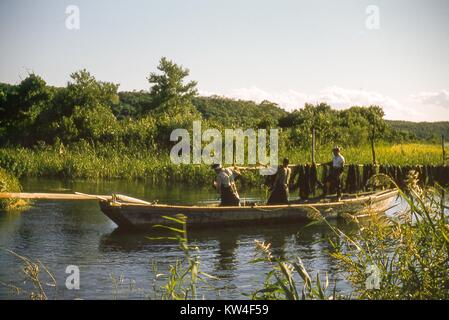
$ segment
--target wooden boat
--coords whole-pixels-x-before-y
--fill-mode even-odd
[[[154,204],[147,202],[134,202],[124,201],[113,197],[109,199],[100,199],[100,207],[103,213],[113,221],[121,228],[129,228],[148,229],[157,224],[169,225],[170,221],[162,216],[174,216],[178,214],[184,214],[187,218],[188,227],[219,226],[233,224],[250,226],[257,223],[267,224],[281,222],[308,220],[321,215],[327,219],[337,219],[345,214],[362,217],[372,213],[382,213],[391,208],[398,194],[398,190],[392,189],[383,191],[345,196],[341,201],[337,202],[327,199],[315,200],[306,202],[292,203],[285,205],[259,205],[253,204],[241,206],[234,206],[220,207],[216,205],[200,206]]]

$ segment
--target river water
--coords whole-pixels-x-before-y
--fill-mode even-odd
[[[46,201],[35,201],[31,208],[19,214],[0,212],[0,283],[0,299],[24,298],[24,295],[17,295],[4,284],[11,284],[29,289],[29,283],[24,283],[20,260],[6,249],[42,262],[56,278],[57,288],[47,288],[49,298],[64,299],[140,299],[157,298],[154,291],[156,273],[163,273],[183,255],[175,242],[164,240],[150,240],[147,233],[123,233],[101,212],[97,201]],[[201,258],[201,270],[215,276],[219,280],[209,280],[209,285],[199,288],[200,296],[209,299],[244,299],[247,294],[261,287],[270,266],[263,263],[251,263],[255,253],[254,240],[271,242],[274,255],[293,259],[298,256],[302,259],[308,271],[313,275],[320,273],[323,279],[327,272],[332,288],[335,282],[338,292],[350,293],[351,288],[338,268],[328,254],[329,246],[323,239],[331,233],[326,226],[307,226],[299,223],[285,225],[217,228],[189,231],[189,240],[199,247]],[[102,181],[98,182],[27,179],[22,181],[24,192],[71,192],[76,191],[95,194],[120,193],[152,201],[157,199],[162,203],[181,203],[188,204],[217,201],[215,190],[178,186],[149,185],[143,182],[129,181]],[[66,278],[70,275],[65,268],[72,264],[80,269],[80,288],[69,290],[66,286]],[[241,196],[252,200],[264,197],[261,189],[243,190]],[[347,224],[338,227],[348,228]]]

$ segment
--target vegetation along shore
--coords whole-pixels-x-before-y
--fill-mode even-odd
[[[449,135],[449,122],[434,124],[384,120],[382,108],[376,106],[362,107],[356,106],[343,110],[337,110],[324,103],[314,105],[306,104],[303,108],[288,112],[268,100],[258,103],[216,96],[204,97],[198,95],[195,81],[186,81],[190,71],[163,57],[156,72],[149,74],[149,91],[118,92],[119,84],[96,80],[87,70],[74,72],[66,87],[50,87],[41,77],[33,73],[16,85],[0,83],[0,166],[19,177],[25,176],[93,179],[108,178],[144,179],[156,182],[182,182],[198,184],[210,181],[212,174],[206,165],[195,165],[185,166],[172,164],[168,154],[173,143],[168,137],[174,128],[184,128],[191,130],[193,120],[201,120],[204,128],[216,128],[222,131],[226,128],[280,128],[279,139],[279,158],[288,157],[292,163],[302,164],[311,163],[310,149],[313,129],[316,133],[316,162],[329,161],[331,146],[337,144],[341,146],[348,162],[354,164],[372,164],[371,138],[375,140],[376,160],[380,164],[400,165],[442,165],[441,133]],[[245,184],[260,184],[260,179],[254,174],[248,174]]]

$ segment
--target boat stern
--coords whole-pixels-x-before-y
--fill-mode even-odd
[[[109,201],[103,201],[103,200],[99,203],[101,211],[110,219],[120,228],[127,229],[134,229],[134,225],[127,219],[124,216],[121,211],[121,205],[118,203],[113,202]]]

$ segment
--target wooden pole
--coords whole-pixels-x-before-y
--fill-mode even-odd
[[[111,196],[103,195],[97,195],[75,194],[51,193],[0,193],[0,199],[8,199],[12,198],[21,199],[27,199],[58,200],[95,200],[102,199],[109,200],[113,198]]]
[[[446,157],[445,152],[445,138],[443,133],[441,137],[442,139],[442,157],[443,167],[445,164]]]
[[[311,149],[312,155],[312,164],[316,164],[315,155],[315,142],[316,144],[315,135],[315,128],[312,128],[312,151]]]
[[[125,202],[141,204],[146,205],[153,205],[153,203],[149,202],[139,199],[123,195],[119,194],[116,194],[116,198],[121,201]]]
[[[106,201],[113,200],[114,197],[109,195],[94,195],[75,192],[74,194],[54,193],[0,193],[0,199],[9,199],[13,198],[18,199],[30,199],[53,200],[101,200]],[[115,199],[119,200],[123,202],[132,203],[136,203],[146,205],[152,205],[152,203],[139,199],[119,194],[116,194]]]
[[[371,137],[371,141],[372,157],[373,165],[376,165],[377,164],[376,159],[375,149],[374,144],[374,129],[373,127]]]

